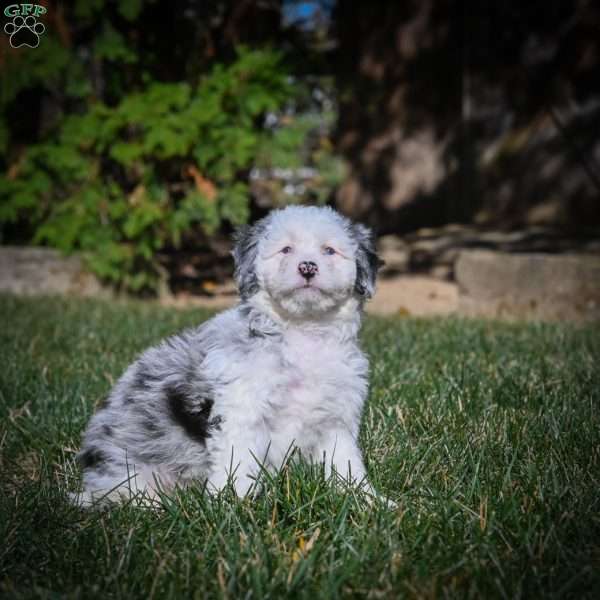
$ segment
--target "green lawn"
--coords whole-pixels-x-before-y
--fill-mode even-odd
[[[73,461],[81,432],[94,408],[138,351],[168,334],[202,321],[209,314],[196,310],[182,312],[140,303],[115,304],[59,299],[18,300],[5,297],[0,300],[0,597],[89,597],[118,598],[243,597],[254,598],[363,596],[375,598],[414,597],[600,597],[600,326],[516,325],[464,320],[367,319],[362,337],[372,365],[370,399],[364,417],[361,441],[374,485],[400,505],[393,511],[367,504],[350,490],[334,489],[307,466],[293,466],[271,479],[259,498],[238,500],[227,493],[212,499],[194,488],[166,502],[164,510],[152,511],[126,506],[103,513],[83,513],[68,504],[65,491],[76,489],[80,477]]]

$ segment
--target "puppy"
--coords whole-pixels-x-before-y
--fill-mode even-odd
[[[373,295],[379,261],[369,229],[351,222],[330,208],[290,206],[238,231],[233,254],[241,303],[199,326],[168,339],[144,352],[126,371],[88,425],[78,458],[83,470],[84,491],[76,498],[80,504],[123,499],[140,490],[152,496],[158,490],[199,482],[212,491],[220,490],[231,480],[238,495],[246,494],[256,479],[260,466],[279,469],[294,446],[306,460],[324,463],[326,475],[336,474],[365,486],[371,493],[357,441],[361,415],[367,392],[368,362],[357,341],[363,303]]]

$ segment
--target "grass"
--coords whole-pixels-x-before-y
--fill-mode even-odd
[[[83,513],[68,504],[65,491],[77,488],[79,474],[73,463],[81,432],[94,408],[137,352],[164,336],[203,320],[208,314],[197,310],[180,312],[149,305],[53,299],[20,300],[0,297],[0,515],[0,597],[204,598],[333,598],[340,596],[380,598],[467,597],[597,597],[600,592],[600,326],[518,325],[461,320],[367,319],[362,340],[372,360],[371,393],[364,417],[361,440],[374,486],[399,503],[396,511],[369,505],[350,490],[334,489],[308,466],[292,466],[271,479],[264,494],[254,499],[236,499],[226,492],[211,499],[195,488],[165,501],[164,511],[145,511],[128,505],[103,513]]]

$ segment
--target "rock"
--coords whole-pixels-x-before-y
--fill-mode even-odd
[[[404,272],[407,270],[409,258],[409,251],[408,246],[402,238],[396,235],[386,235],[380,237],[377,243],[379,257],[385,262],[380,273],[395,273]]]
[[[0,292],[22,295],[69,295],[103,297],[111,297],[111,291],[106,287],[92,274],[85,270],[80,258],[76,256],[65,256],[53,249],[36,247],[22,247],[0,246]]]
[[[378,281],[375,295],[366,305],[367,312],[380,315],[419,316],[428,316],[447,315],[456,312],[458,301],[458,289],[454,283],[437,280],[433,278],[424,276],[396,276],[391,278],[383,277]]]
[[[461,251],[455,267],[455,275],[459,288],[459,313],[470,316],[518,318],[531,318],[543,320],[568,320],[587,321],[600,319],[600,255],[578,254],[511,253],[481,250]]]

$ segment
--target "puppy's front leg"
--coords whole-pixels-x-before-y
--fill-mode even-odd
[[[313,460],[324,462],[326,475],[328,477],[335,473],[351,483],[357,484],[372,497],[381,501],[391,509],[396,508],[396,503],[378,494],[368,480],[361,452],[355,440],[349,431],[341,429],[329,433],[313,454]]]
[[[266,444],[260,435],[249,426],[244,432],[241,428],[230,432],[215,443],[211,449],[211,461],[213,465],[207,482],[209,491],[216,492],[222,489],[231,481],[238,496],[244,497],[255,483],[261,464],[266,458]]]
[[[240,497],[244,497],[255,482],[255,469],[252,469],[248,461],[235,460],[235,450],[234,448],[229,460],[225,459],[219,464],[215,466],[207,481],[207,488],[209,492],[215,493],[225,488],[227,484],[231,481],[236,493]]]
[[[341,477],[355,483],[359,483],[365,486],[370,492],[371,488],[366,479],[366,472],[361,453],[357,445],[350,432],[341,429],[328,432],[322,441],[312,453],[312,459],[324,463],[326,476],[329,477],[335,472]]]

